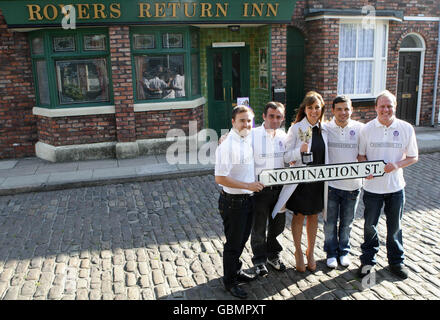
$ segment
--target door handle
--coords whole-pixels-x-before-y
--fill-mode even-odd
[[[225,97],[225,86],[223,89],[223,100],[225,101],[226,100]]]
[[[233,88],[231,86],[231,101],[233,98]]]

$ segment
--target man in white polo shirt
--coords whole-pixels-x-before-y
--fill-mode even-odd
[[[232,116],[232,130],[216,151],[215,182],[223,187],[219,199],[219,211],[223,220],[226,243],[224,244],[223,263],[224,275],[223,280],[226,290],[236,297],[243,299],[247,298],[247,294],[242,288],[238,286],[239,282],[247,282],[253,280],[255,277],[244,272],[241,267],[240,257],[251,232],[254,208],[254,193],[262,190],[264,185],[255,181],[253,152],[250,133],[254,114],[250,108],[245,106],[238,106],[233,109]]]
[[[330,268],[337,268],[338,264],[338,257],[342,266],[347,267],[350,263],[349,255],[350,251],[350,234],[359,198],[360,190],[362,186],[362,179],[329,181],[328,196],[327,215],[324,225],[324,233],[325,237],[324,248],[327,254],[327,266]],[[352,109],[352,104],[350,99],[345,96],[337,96],[332,103],[332,112],[334,117],[329,123],[324,123],[324,127],[327,131],[328,137],[328,146],[329,164],[357,162],[359,147],[360,130],[365,124],[351,119]],[[339,229],[338,226],[338,217],[339,219]]]
[[[408,123],[395,117],[397,103],[396,98],[390,91],[384,91],[377,97],[375,109],[378,117],[371,121],[362,129],[361,134],[359,153],[359,161],[367,161],[384,160],[386,164],[385,169],[385,175],[381,177],[368,177],[364,182],[364,192],[363,199],[365,207],[364,216],[364,242],[361,246],[362,254],[360,258],[361,264],[358,273],[361,277],[365,277],[376,263],[376,255],[379,250],[379,237],[377,228],[382,207],[386,216],[387,234],[386,242],[388,262],[392,273],[404,280],[408,277],[408,271],[404,264],[404,253],[401,223],[405,201],[403,168],[418,162],[418,148],[414,128]]]
[[[285,212],[279,212],[275,218],[272,218],[271,214],[283,186],[279,186],[265,187],[262,191],[255,195],[255,201],[256,205],[254,215],[253,225],[251,235],[251,245],[253,253],[252,261],[255,266],[256,273],[261,276],[266,276],[268,273],[266,262],[274,269],[278,271],[285,271],[286,267],[280,258],[280,254],[283,248],[277,238],[284,230],[285,226]],[[280,127],[284,120],[285,109],[283,104],[271,101],[267,103],[263,111],[263,117],[264,121],[262,125],[251,130],[252,142],[254,152],[255,166],[255,178],[257,179],[262,170],[267,169],[276,169],[284,167],[284,158],[286,133]]]

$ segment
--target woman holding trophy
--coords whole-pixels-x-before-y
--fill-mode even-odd
[[[286,152],[284,156],[284,161],[289,163],[294,162],[295,166],[306,165],[319,165],[327,163],[327,138],[326,133],[322,129],[321,123],[324,115],[324,101],[321,95],[313,91],[309,91],[306,95],[298,110],[294,124],[290,128],[287,135],[286,146]],[[307,242],[308,244],[306,252],[307,262],[307,269],[314,272],[317,266],[314,257],[315,238],[316,239],[318,224],[318,213],[325,212],[326,202],[326,183],[322,182],[314,182],[310,183],[300,183],[296,185],[289,186],[293,192],[287,201],[286,208],[294,212],[292,220],[291,227],[295,248],[296,270],[304,273],[306,269],[301,246],[302,231],[305,217],[306,219]]]

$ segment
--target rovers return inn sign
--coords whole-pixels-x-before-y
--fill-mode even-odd
[[[194,24],[235,23],[239,24],[254,23],[289,23],[297,0],[272,0],[268,1],[248,0],[201,0],[150,1],[128,0],[119,1],[115,0],[77,0],[55,1],[46,0],[28,1],[18,0],[12,1],[0,0],[0,6],[9,28],[51,27],[60,26],[65,15],[63,12],[63,7],[70,5],[75,8],[76,16],[76,24],[80,26],[128,24],[132,25],[155,24]],[[68,15],[70,11],[64,10]]]

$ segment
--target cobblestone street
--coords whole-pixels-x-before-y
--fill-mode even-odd
[[[223,225],[217,209],[218,189],[212,174],[198,177],[82,188],[0,197],[0,299],[230,299],[221,282],[222,274]],[[360,247],[363,237],[363,204],[361,199],[352,232],[352,265],[348,268],[328,269],[325,263],[324,238],[320,221],[315,251],[318,267],[315,272],[296,273],[293,252],[294,248],[290,228],[291,213],[287,215],[285,232],[280,236],[284,249],[282,256],[288,268],[285,273],[277,273],[271,269],[268,276],[244,285],[252,299],[354,299],[358,300],[395,299],[440,299],[440,153],[421,155],[418,163],[404,170],[407,183],[403,231],[406,260],[410,273],[408,280],[400,281],[388,271],[385,243],[386,227],[383,215],[380,223],[381,245],[376,268],[376,284],[369,289],[364,289],[356,274],[359,264]],[[245,269],[253,268],[249,241],[242,256]],[[304,251],[307,238],[303,236]]]

